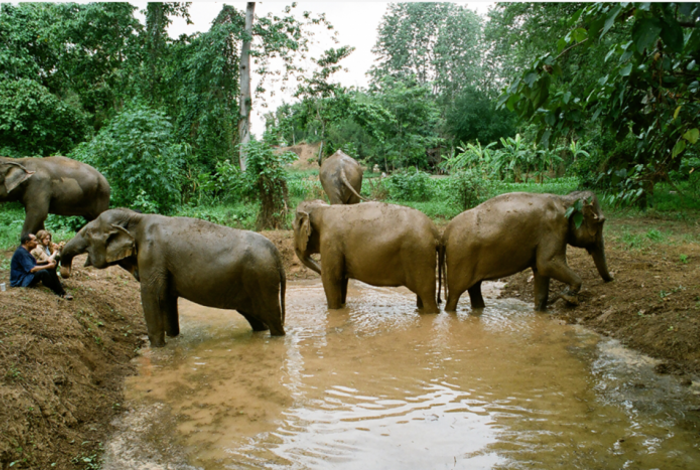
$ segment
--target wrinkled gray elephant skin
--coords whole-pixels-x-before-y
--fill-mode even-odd
[[[319,178],[325,193],[329,197],[330,205],[341,204],[358,204],[363,197],[360,194],[362,183],[363,174],[362,169],[358,162],[340,150],[338,150],[324,161],[321,166],[319,173]]]
[[[130,272],[140,281],[142,303],[149,337],[152,347],[165,346],[164,333],[172,337],[179,335],[178,298],[182,297],[198,304],[210,307],[236,310],[245,317],[254,331],[270,330],[271,335],[284,335],[284,303],[286,279],[280,254],[272,242],[258,233],[230,228],[197,219],[137,213],[127,209],[113,209],[105,212],[78,232],[63,248],[61,262],[61,276],[70,277],[72,258],[87,251],[89,263],[99,269],[118,264]]]
[[[21,234],[34,233],[44,228],[44,223],[49,213],[67,216],[82,216],[88,221],[94,220],[99,214],[108,209],[110,196],[110,187],[104,176],[91,166],[65,157],[55,156],[56,157],[14,159],[0,156],[0,202],[18,201],[24,206],[26,215]]]
[[[605,254],[603,228],[605,220],[596,197],[592,192],[584,191],[562,196],[547,194],[511,193],[497,196],[470,210],[463,212],[452,220],[443,233],[445,250],[447,301],[445,311],[455,311],[461,294],[465,291],[469,292],[472,308],[479,309],[485,307],[480,287],[482,281],[501,279],[531,267],[534,274],[535,306],[536,310],[545,310],[548,300],[549,282],[551,277],[570,286],[561,296],[566,301],[574,304],[582,283],[581,279],[566,263],[566,244],[586,249],[592,256],[600,276],[606,283],[613,279],[608,270]],[[583,221],[577,229],[573,217],[566,217],[567,209],[575,204],[578,199],[583,201],[582,209]]]
[[[440,236],[437,229],[426,215],[412,208],[376,202],[370,202],[357,205],[329,205],[321,200],[301,202],[297,208],[294,224],[295,252],[303,264],[321,275],[329,309],[339,309],[346,302],[348,279],[354,279],[376,286],[404,286],[416,294],[418,307],[429,313],[438,313],[436,298],[436,266],[441,265],[437,259],[441,252]],[[318,253],[321,255],[321,266],[310,256]]]

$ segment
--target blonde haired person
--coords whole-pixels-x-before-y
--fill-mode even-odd
[[[52,234],[46,230],[41,230],[36,233],[37,246],[31,252],[38,264],[49,263],[60,258],[60,251],[63,246],[52,242]]]

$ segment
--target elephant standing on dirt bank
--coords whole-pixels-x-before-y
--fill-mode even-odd
[[[340,150],[338,150],[321,164],[319,160],[320,167],[319,178],[322,186],[330,201],[330,205],[339,204],[358,204],[362,198],[360,195],[363,175],[362,169],[358,162]]]
[[[563,196],[548,194],[510,193],[495,197],[455,217],[446,228],[443,237],[445,249],[447,300],[445,311],[455,311],[461,294],[465,291],[469,291],[472,307],[478,309],[485,307],[480,287],[483,280],[493,280],[512,275],[530,267],[534,272],[535,306],[536,310],[545,310],[547,304],[550,277],[569,285],[569,289],[560,295],[568,302],[576,303],[575,295],[579,292],[582,282],[580,277],[568,267],[566,260],[566,244],[586,249],[591,254],[600,275],[606,283],[613,280],[606,263],[603,233],[604,218],[595,194],[586,190]],[[566,211],[581,199],[583,220],[578,229],[573,217],[567,217]]]
[[[437,256],[441,251],[440,236],[437,229],[426,215],[412,208],[376,202],[370,202],[357,205],[342,205],[330,206],[321,200],[301,202],[297,208],[294,224],[295,252],[303,264],[321,275],[329,309],[339,309],[346,301],[348,280],[352,278],[376,286],[405,286],[418,296],[418,308],[423,308],[426,313],[437,313],[435,275],[436,277]],[[321,267],[310,255],[321,253]]]
[[[179,335],[178,296],[205,306],[224,309],[235,309],[246,318],[254,331],[270,330],[271,335],[284,335],[284,303],[286,279],[280,255],[273,243],[258,233],[230,228],[197,219],[138,213],[127,209],[113,209],[105,212],[87,225],[63,248],[61,262],[61,276],[70,277],[72,258],[86,251],[90,255],[86,264],[101,269],[117,264],[130,271],[140,281],[142,302],[149,337],[152,347],[165,346],[164,333],[172,337]]]
[[[25,209],[25,220],[21,234],[32,233],[44,229],[44,223],[49,213],[68,216],[82,216],[89,222],[109,208],[110,187],[104,176],[91,166],[65,157],[56,156],[43,158],[25,158],[19,159],[0,157],[0,202],[20,201]]]

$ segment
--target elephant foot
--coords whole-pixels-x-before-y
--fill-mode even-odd
[[[444,310],[446,311],[444,312],[455,313],[456,313],[457,309],[457,302],[453,302],[449,300],[447,300]]]
[[[279,327],[281,328],[278,328],[270,329],[270,335],[273,336],[285,336],[286,334],[283,328]]]
[[[160,337],[153,337],[149,336],[150,345],[152,348],[156,348],[165,347],[166,345],[165,339],[164,339],[163,335],[158,336]]]
[[[436,314],[440,313],[440,312],[439,308],[435,307],[427,307],[429,308],[425,308],[419,309],[421,313],[426,314]]]
[[[566,303],[573,306],[577,306],[579,305],[579,301],[576,297],[576,296],[569,293],[562,293],[561,297]]]

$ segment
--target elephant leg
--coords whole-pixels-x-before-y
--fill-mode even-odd
[[[155,289],[151,287],[146,287],[142,283],[141,290],[142,304],[144,312],[148,336],[152,347],[162,347],[166,344],[164,339],[165,327],[165,315],[162,309],[166,303],[165,289]]]
[[[481,282],[483,281],[479,281],[468,289],[468,291],[470,298],[472,309],[481,309],[485,308],[485,305],[481,291]]]
[[[241,311],[239,309],[239,313],[247,320],[251,327],[255,332],[267,331],[269,329],[266,324],[255,315]]]
[[[276,269],[272,269],[262,274],[253,272],[244,283],[245,290],[251,294],[240,307],[236,307],[240,314],[244,316],[255,332],[270,330],[271,336],[285,336],[284,322],[280,300],[280,275]]]
[[[347,291],[349,279],[346,276],[341,282],[341,297],[342,297],[341,301],[344,306],[346,304],[347,296]]]
[[[557,257],[549,259],[547,262],[541,262],[538,255],[537,270],[541,276],[555,279],[568,285],[570,287],[560,294],[561,298],[572,304],[579,304],[575,296],[580,290],[582,282],[581,278],[568,266],[564,257]]]
[[[439,309],[436,302],[436,296],[434,283],[432,290],[428,288],[422,290],[418,295],[418,299],[417,304],[418,308],[422,310],[423,313],[439,313]]]
[[[471,282],[472,276],[467,277],[460,274],[463,274],[454,269],[450,269],[448,264],[447,272],[445,276],[445,280],[448,290],[445,309],[446,312],[456,312],[458,302],[461,296],[468,288]],[[473,301],[471,306],[474,307]]]
[[[537,270],[533,270],[534,278],[534,286],[535,308],[538,311],[545,311],[548,299],[549,293],[549,289],[550,277],[542,276]]]
[[[419,309],[423,309],[423,303],[420,297],[420,296],[417,295],[417,308]]]
[[[322,254],[323,265],[322,276],[322,281],[329,309],[338,309],[342,308],[343,302],[343,282],[347,282],[344,271],[344,261],[342,256],[335,256],[326,254]]]
[[[22,231],[22,234],[30,233],[35,234],[40,230],[44,230],[44,223],[48,215],[49,205],[49,200],[40,199],[38,200],[30,200],[25,203],[25,220]]]
[[[164,301],[165,323],[165,329],[167,336],[174,337],[178,336],[180,332],[179,323],[178,300],[177,296],[170,295],[165,297]]]

